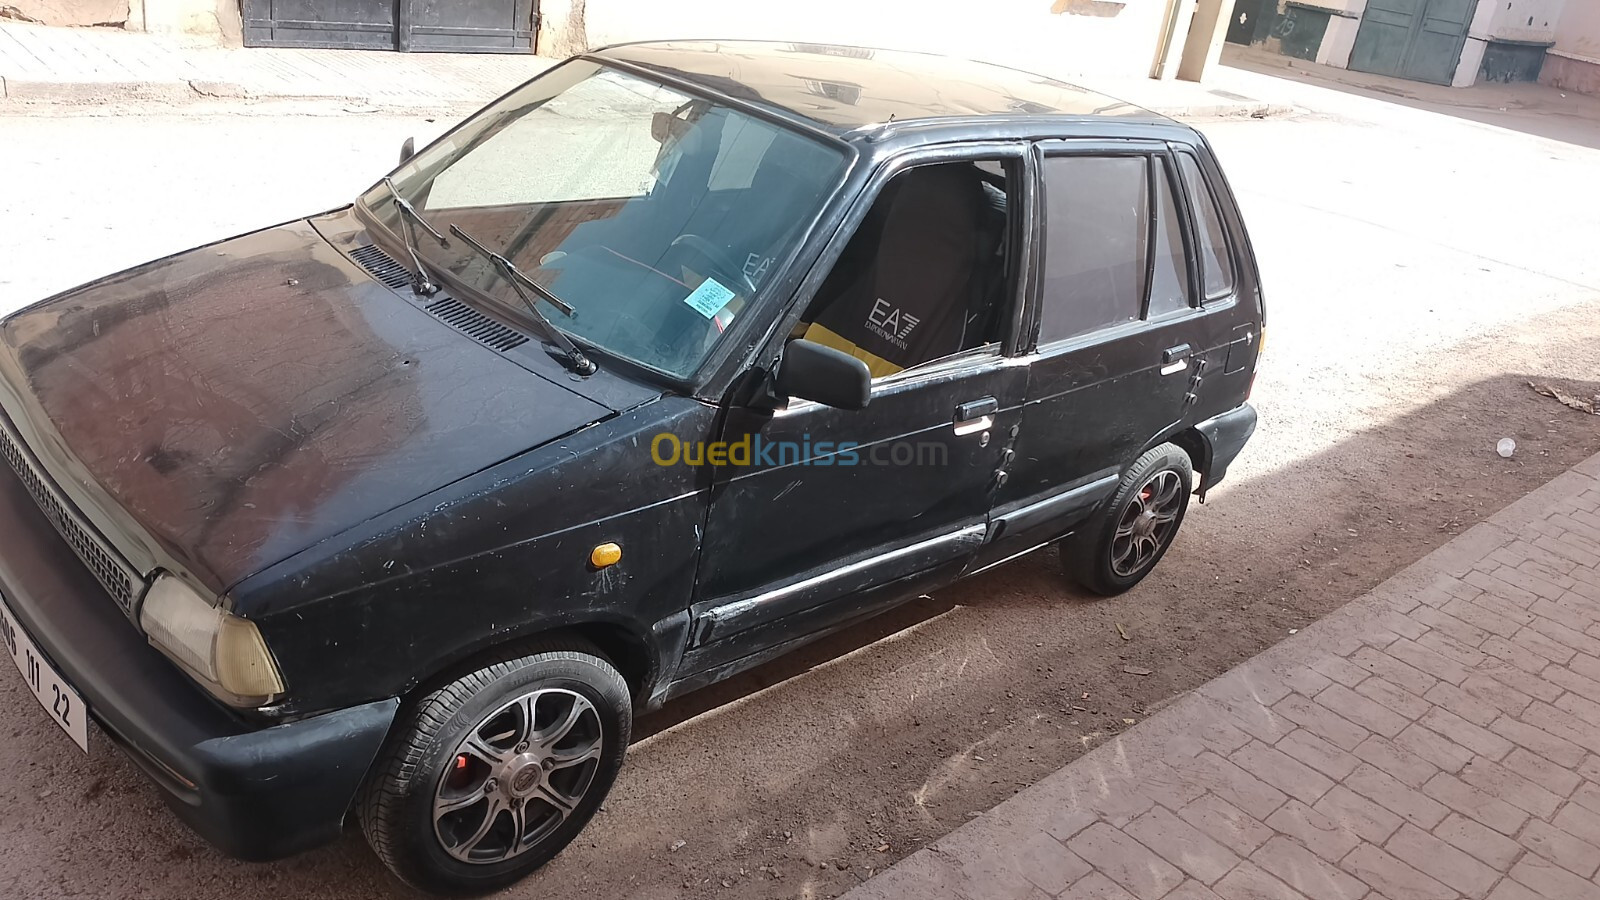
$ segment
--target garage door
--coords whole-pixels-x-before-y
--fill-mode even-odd
[[[1442,84],[1450,84],[1460,59],[1462,48],[1475,5],[1475,0],[1369,0],[1360,25],[1350,61],[1350,69]]]
[[[532,53],[537,19],[536,0],[242,0],[245,46],[418,51]]]

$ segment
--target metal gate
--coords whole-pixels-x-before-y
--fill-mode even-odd
[[[536,0],[242,0],[245,46],[456,52],[532,53],[537,19]]]
[[[1369,0],[1358,31],[1349,65],[1354,70],[1442,84],[1451,84],[1477,0]]]

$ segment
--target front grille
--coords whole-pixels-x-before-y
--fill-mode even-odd
[[[22,446],[18,438],[6,427],[0,427],[0,451],[49,520],[122,609],[129,613],[143,582],[68,506]]]

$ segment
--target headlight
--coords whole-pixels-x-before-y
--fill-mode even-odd
[[[264,705],[284,692],[284,686],[272,656],[254,623],[222,611],[174,576],[161,575],[149,590],[141,608],[140,622],[151,643],[179,664],[213,694],[236,706]]]

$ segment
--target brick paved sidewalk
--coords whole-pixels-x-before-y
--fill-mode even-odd
[[[847,900],[1094,898],[1098,900],[1443,900],[1460,897],[1518,900],[1600,899],[1600,529],[1600,456],[1596,456],[1457,538],[1361,598],[1200,689],[851,892]]]

